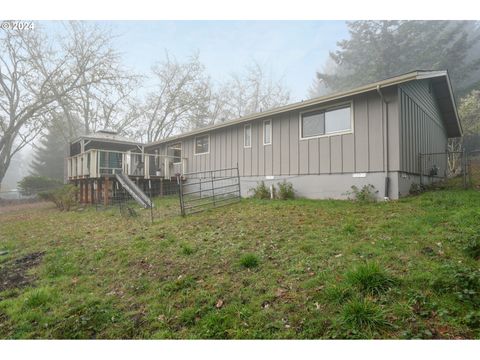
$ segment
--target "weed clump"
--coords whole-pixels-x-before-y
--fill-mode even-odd
[[[260,199],[270,199],[271,195],[269,190],[267,186],[265,185],[264,181],[260,181],[255,188],[250,189],[251,192],[253,192],[253,198]]]
[[[194,253],[195,251],[193,247],[188,244],[182,244],[181,247],[181,251],[183,255],[190,255]]]
[[[354,299],[346,304],[343,309],[343,323],[352,329],[359,331],[377,331],[389,325],[385,317],[385,313],[383,309],[371,301],[366,299]]]
[[[242,256],[240,260],[240,265],[244,267],[245,268],[254,268],[258,266],[259,262],[259,261],[258,257],[254,254],[246,254]]]
[[[283,182],[279,182],[278,185],[278,190],[277,195],[278,199],[283,200],[294,199],[295,197],[294,189],[293,188],[293,184],[284,180]]]
[[[365,264],[359,266],[346,274],[347,282],[356,287],[364,294],[373,295],[378,295],[387,291],[394,283],[394,279],[381,268],[378,264],[372,262],[368,262]]]

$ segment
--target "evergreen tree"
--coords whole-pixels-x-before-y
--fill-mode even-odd
[[[348,23],[350,38],[337,43],[339,50],[330,53],[330,58],[336,65],[333,71],[326,71],[317,73],[317,78],[310,92],[312,96],[319,95],[323,88],[329,91],[339,91],[379,80],[418,69],[429,70],[440,70],[447,69],[458,96],[462,96],[475,85],[471,78],[480,68],[480,60],[477,55],[480,49],[480,33],[478,22],[464,21],[354,21]]]
[[[47,133],[40,139],[39,144],[35,149],[34,158],[31,164],[32,175],[48,177],[49,178],[63,180],[64,178],[64,159],[66,155],[66,150],[67,142],[64,136],[62,127],[52,123],[48,129]]]

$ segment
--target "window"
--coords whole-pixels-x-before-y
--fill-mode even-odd
[[[250,125],[245,125],[244,130],[244,147],[251,147],[251,125],[249,124]]]
[[[314,112],[302,114],[302,138],[318,136],[325,134],[325,112]]]
[[[173,157],[173,163],[175,164],[183,162],[181,160],[182,153],[181,155],[181,143],[174,143],[176,144],[169,145],[167,149],[167,152],[168,156]]]
[[[264,145],[268,145],[271,144],[271,140],[272,128],[271,120],[265,120],[263,124],[263,137]]]
[[[210,141],[209,135],[203,135],[195,138],[195,153],[196,155],[201,154],[205,154],[209,152],[209,139]]]
[[[350,107],[345,107],[347,108],[342,108],[325,112],[325,131],[327,134],[330,133],[347,131],[351,129],[351,124]]]
[[[317,137],[332,134],[351,131],[351,110],[350,106],[346,106],[340,108],[320,110],[303,113],[301,115],[301,138]]]

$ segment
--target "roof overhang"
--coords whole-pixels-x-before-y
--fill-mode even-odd
[[[427,76],[419,76],[419,79],[425,78],[430,79],[433,88],[433,92],[436,98],[443,120],[449,138],[462,137],[463,132],[460,120],[458,114],[454,96],[449,77],[447,71],[436,71]]]
[[[339,92],[291,104],[266,111],[252,114],[230,121],[225,122],[220,124],[212,125],[177,135],[158,141],[146,144],[148,147],[188,137],[250,121],[276,115],[290,111],[302,109],[336,100],[340,100],[345,98],[372,91],[377,91],[378,88],[383,88],[401,84],[414,80],[427,79],[431,79],[435,88],[435,92],[446,126],[449,137],[456,137],[461,136],[462,130],[458,116],[450,80],[447,71],[435,71],[418,70],[385,79],[346,91]]]
[[[109,143],[122,144],[136,146],[144,146],[144,144],[131,140],[125,140],[109,138],[104,138],[85,135],[87,136],[81,136],[71,141],[70,144],[73,144],[78,142],[82,140],[87,140],[101,142]]]

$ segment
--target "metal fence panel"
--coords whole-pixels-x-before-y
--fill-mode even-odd
[[[449,182],[450,185],[462,187],[466,188],[468,186],[467,171],[467,157],[465,151],[454,151],[450,152],[423,153],[419,154],[419,169],[420,183],[423,185],[430,185]]]
[[[209,209],[232,204],[239,201],[241,192],[238,165],[237,167],[214,170],[186,173],[177,177],[177,182],[179,185],[180,207],[182,216],[203,211]]]

